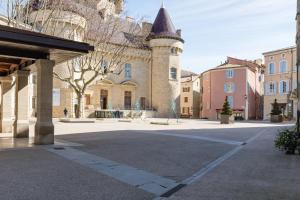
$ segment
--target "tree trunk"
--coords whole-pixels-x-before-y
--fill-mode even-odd
[[[77,105],[75,107],[75,118],[80,118],[81,116],[81,111],[82,105],[81,107],[82,99],[82,95],[80,93],[76,93],[77,97]]]

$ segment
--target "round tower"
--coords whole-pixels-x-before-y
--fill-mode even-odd
[[[163,6],[160,10],[152,27],[149,37],[148,37],[152,51],[151,83],[151,97],[152,107],[158,111],[158,117],[176,117],[176,115],[179,115],[180,111],[181,67],[181,55],[183,51],[183,47],[184,41],[181,37],[181,30],[176,30],[168,13],[166,9]]]

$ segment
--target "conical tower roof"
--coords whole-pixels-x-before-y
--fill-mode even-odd
[[[176,39],[182,41],[184,41],[183,40],[179,34],[177,32],[175,27],[167,10],[162,6],[159,11],[151,30],[149,37],[150,39],[161,38],[167,38]]]

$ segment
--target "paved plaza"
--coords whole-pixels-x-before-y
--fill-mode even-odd
[[[219,122],[195,120],[169,120],[170,125],[153,125],[149,122],[168,122],[165,119],[135,120],[131,122],[119,122],[115,120],[104,120],[93,123],[67,123],[55,122],[56,144],[48,146],[33,146],[26,140],[12,140],[3,134],[0,139],[0,199],[15,200],[62,200],[66,199],[79,200],[97,200],[126,199],[131,200],[164,199],[179,200],[183,199],[210,200],[296,200],[300,198],[300,155],[288,156],[274,148],[274,138],[279,130],[291,124],[276,125],[265,122],[236,123],[232,125],[220,125]]]

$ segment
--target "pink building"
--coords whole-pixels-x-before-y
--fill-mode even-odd
[[[201,78],[201,85],[202,87],[200,105],[200,118],[206,118],[211,120],[215,120],[219,119],[221,110],[226,97],[227,96],[229,102],[234,112],[234,114],[237,120],[247,119],[262,119],[263,115],[263,100],[262,96],[263,92],[263,66],[260,59],[254,62],[228,57],[227,61],[223,64],[217,67],[202,73]]]

